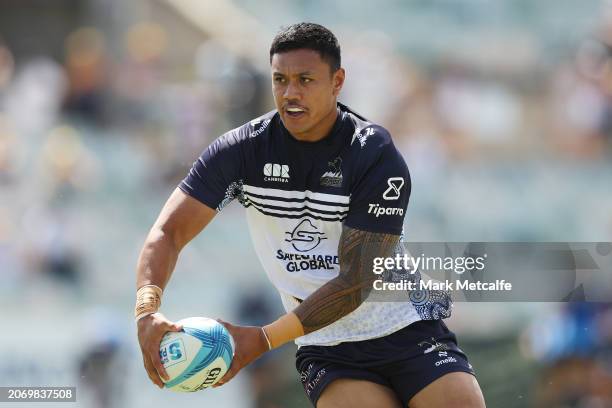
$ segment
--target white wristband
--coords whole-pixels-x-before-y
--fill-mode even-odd
[[[264,328],[265,327],[261,327],[261,329],[263,333],[265,338],[268,345],[268,350],[272,350],[272,346],[268,336]]]

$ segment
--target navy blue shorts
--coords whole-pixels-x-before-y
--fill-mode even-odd
[[[336,379],[345,378],[366,380],[387,386],[396,392],[405,407],[411,398],[422,389],[438,378],[450,372],[465,372],[476,375],[466,356],[457,345],[456,337],[441,320],[416,322],[398,331],[384,337],[362,341],[342,343],[334,346],[301,346],[296,353],[296,366],[306,394],[315,407],[318,400],[326,386]]]

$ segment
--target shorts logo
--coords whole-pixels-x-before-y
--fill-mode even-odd
[[[302,370],[300,373],[300,379],[303,384],[305,384],[307,380],[311,370],[313,366],[313,363],[310,363],[306,370]]]
[[[289,181],[289,165],[284,165],[272,163],[266,163],[263,168],[264,181],[270,181],[286,183]]]
[[[309,396],[319,383],[323,377],[326,373],[326,369],[322,368],[324,369],[319,370],[316,375],[314,379],[306,384],[305,386],[305,390],[307,394]]]
[[[341,187],[343,178],[341,169],[342,163],[342,158],[338,157],[328,163],[329,169],[321,176],[320,181],[320,186]]]
[[[316,248],[321,242],[323,240],[327,239],[324,233],[319,231],[312,223],[309,219],[304,219],[290,232],[285,232],[286,236],[285,241],[291,243],[294,249],[300,252],[307,252]]]
[[[426,340],[419,343],[418,344],[419,347],[429,346],[424,350],[424,354],[426,354],[434,351],[445,352],[449,350],[450,349],[446,344],[438,342],[435,338],[432,337],[431,340]]]
[[[318,371],[314,378],[310,381],[308,381],[312,371],[313,367],[313,362],[307,368],[307,369],[300,372],[300,379],[306,392],[309,397],[311,393],[319,383],[324,375],[326,374],[326,369],[324,368]]]
[[[383,194],[383,200],[397,200],[400,196],[400,191],[404,184],[404,177],[392,177],[387,180],[388,186],[387,190]]]
[[[435,366],[438,367],[443,364],[452,363],[456,363],[457,361],[457,359],[453,357],[447,357],[446,359],[440,360],[435,363]]]

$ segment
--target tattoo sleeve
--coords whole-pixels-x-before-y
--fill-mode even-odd
[[[368,232],[343,226],[338,250],[340,269],[339,275],[322,286],[301,303],[293,312],[297,315],[303,326],[305,334],[315,331],[336,321],[356,309],[364,300],[372,287],[372,283],[377,277],[372,270],[374,257],[391,257],[399,244],[400,235]]]

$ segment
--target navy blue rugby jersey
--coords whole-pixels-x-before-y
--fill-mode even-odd
[[[395,147],[387,130],[366,120],[339,103],[337,120],[329,136],[317,142],[304,142],[294,139],[285,128],[275,110],[223,135],[204,151],[180,186],[182,190],[212,208],[220,210],[236,197],[247,208],[252,207],[266,216],[293,219],[307,218],[329,221],[344,221],[347,226],[374,232],[401,234],[403,221],[411,190],[410,176],[404,159]]]
[[[291,311],[297,304],[339,273],[338,245],[343,223],[350,227],[368,231],[400,235],[411,191],[410,175],[404,159],[395,147],[388,131],[357,114],[344,105],[338,103],[338,117],[329,136],[316,142],[300,142],[289,134],[275,110],[220,136],[203,152],[179,187],[185,192],[211,208],[220,211],[235,198],[246,208],[249,227],[256,252],[268,276],[279,292],[286,310]],[[395,331],[423,317],[421,312],[410,301],[401,304],[365,302],[358,309],[333,324],[299,339],[298,344],[336,344],[343,341],[354,341],[377,337]]]

